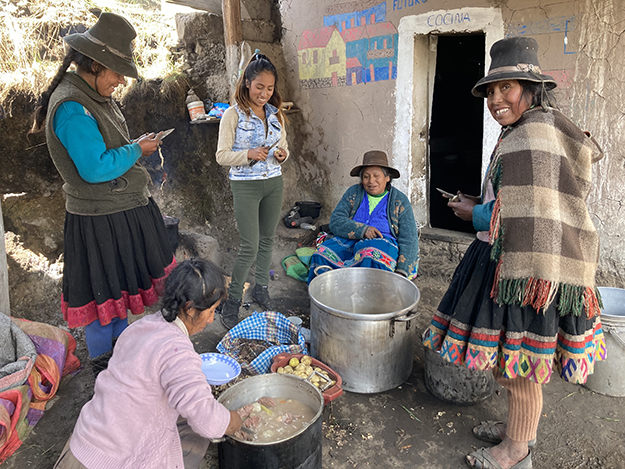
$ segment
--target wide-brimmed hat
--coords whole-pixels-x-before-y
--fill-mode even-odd
[[[365,167],[372,166],[377,166],[386,168],[389,172],[390,178],[396,179],[400,177],[400,174],[398,170],[390,166],[389,167],[387,155],[384,151],[374,150],[364,153],[363,158],[362,164],[355,167],[350,171],[350,176],[356,177],[360,175],[360,171]]]
[[[486,85],[497,81],[514,79],[515,80],[524,80],[543,83],[546,90],[553,90],[557,85],[553,77],[542,74],[538,59],[538,42],[532,37],[511,37],[495,42],[490,50],[491,62],[488,74],[477,82],[472,90],[472,94],[477,97],[486,97]]]
[[[102,12],[96,24],[83,33],[77,33],[69,35],[63,38],[66,43],[74,49],[117,73],[134,78],[138,77],[137,69],[132,56],[132,42],[136,35],[134,27],[123,17],[114,13]]]

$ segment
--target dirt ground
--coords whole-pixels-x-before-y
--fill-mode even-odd
[[[503,388],[498,388],[490,398],[475,406],[461,407],[439,401],[427,391],[424,382],[424,350],[419,342],[415,347],[413,372],[405,384],[386,392],[367,395],[348,392],[326,406],[323,415],[323,467],[340,469],[363,468],[393,468],[412,467],[436,469],[451,469],[465,467],[464,456],[469,452],[484,445],[471,436],[471,428],[482,420],[500,420],[506,417],[506,398]],[[582,387],[554,378],[544,389],[544,409],[538,433],[538,443],[533,453],[533,467],[537,469],[617,469],[625,467],[625,399],[602,396]],[[62,384],[54,403],[19,449],[4,465],[7,469],[51,468],[70,434],[83,404],[92,397],[94,378],[88,365],[84,341],[78,335],[78,356],[86,366],[78,375]],[[280,230],[274,253],[274,267],[277,277],[269,287],[282,313],[306,316],[309,312],[309,301],[306,285],[286,276],[279,263],[283,257],[294,252],[297,244],[307,240],[305,232]],[[441,276],[423,276],[416,281],[421,294],[417,324],[419,332],[425,328],[447,286],[447,280]],[[198,352],[213,351],[225,331],[217,321],[192,338]],[[204,462],[203,469],[217,469],[217,447],[211,444]],[[257,305],[253,303],[245,314],[251,314]],[[231,256],[223,262],[231,267]]]

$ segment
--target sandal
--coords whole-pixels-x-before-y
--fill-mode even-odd
[[[469,454],[465,459],[468,466],[477,469],[503,469],[499,463],[490,453],[489,449],[485,448],[481,448]],[[532,462],[531,457],[533,451],[529,450],[527,456],[509,469],[532,469]],[[474,465],[468,460],[469,456],[475,459]]]
[[[503,421],[482,421],[479,425],[475,426],[472,430],[473,435],[479,440],[494,444],[499,444],[503,439],[502,435],[499,430],[498,425],[504,425]],[[535,447],[537,440],[533,439],[528,442],[528,447],[531,448]]]

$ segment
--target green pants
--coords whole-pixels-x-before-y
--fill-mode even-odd
[[[267,285],[269,281],[269,270],[272,257],[272,250],[276,228],[280,217],[283,198],[283,178],[278,177],[262,180],[250,180],[240,181],[230,180],[234,203],[234,212],[238,227],[240,239],[239,251],[234,266],[229,292],[230,296],[236,299],[242,299],[243,288],[251,265],[256,261],[255,283],[261,285]]]

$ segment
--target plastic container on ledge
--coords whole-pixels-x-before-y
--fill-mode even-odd
[[[186,102],[190,117],[191,121],[197,120],[199,118],[205,115],[205,109],[204,104],[195,93],[193,89],[190,89],[187,95]]]

